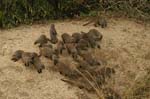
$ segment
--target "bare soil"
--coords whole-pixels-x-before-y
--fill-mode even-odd
[[[36,39],[42,34],[49,36],[49,30],[50,24],[38,25],[26,26],[22,26],[15,28],[7,30],[1,30],[0,33],[0,92],[0,99],[79,99],[77,93],[82,93],[82,90],[78,89],[79,88],[69,86],[69,85],[59,79],[64,78],[59,73],[53,72],[50,68],[52,65],[51,61],[45,59],[41,60],[45,63],[46,67],[42,74],[38,74],[36,70],[27,68],[23,65],[21,61],[15,63],[10,60],[13,52],[19,49],[26,51],[34,52],[38,52],[38,48],[33,44]],[[142,77],[146,74],[146,70],[150,65],[150,26],[146,26],[136,22],[128,20],[122,19],[110,19],[108,23],[108,27],[104,29],[97,27],[97,29],[104,35],[103,39],[101,43],[101,50],[97,49],[92,53],[100,59],[106,62],[107,66],[115,68],[116,72],[109,84],[114,90],[123,96],[125,95],[127,91],[131,89],[133,85],[133,82]],[[59,38],[62,33],[70,33],[78,32],[82,31],[87,32],[91,29],[96,28],[92,25],[82,26],[86,21],[72,21],[68,20],[70,21],[58,22],[55,23]]]

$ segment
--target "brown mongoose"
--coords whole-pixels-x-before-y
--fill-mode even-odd
[[[62,54],[62,52],[65,48],[64,43],[62,41],[58,41],[57,45],[56,46],[56,51],[58,54]]]
[[[73,33],[72,35],[73,39],[74,37],[75,43],[79,43],[78,42],[82,37],[83,36],[79,33]]]
[[[38,73],[42,73],[42,70],[46,68],[45,67],[43,63],[42,63],[40,59],[36,53],[34,53],[33,58],[33,64],[37,70]]]
[[[33,53],[29,52],[23,52],[22,55],[22,60],[25,65],[25,66],[29,66],[33,64]]]
[[[52,60],[52,55],[54,54],[54,50],[52,48],[46,47],[41,47],[40,49],[39,56],[43,56]]]
[[[105,18],[101,18],[97,20],[94,24],[95,27],[101,26],[101,28],[106,28],[107,26],[107,22]]]
[[[94,29],[90,29],[88,33],[87,32],[88,37],[90,37],[97,41],[101,41],[103,37],[103,36],[98,30]]]
[[[74,43],[68,43],[66,44],[65,45],[65,46],[69,54],[73,56],[71,57],[75,60],[77,60],[78,54],[78,52],[76,48],[76,44]]]
[[[56,44],[58,42],[57,33],[56,28],[55,30],[55,26],[56,25],[52,24],[51,23],[50,32],[51,43]]]
[[[40,47],[44,44],[45,44],[49,41],[50,41],[45,35],[41,35],[34,43],[35,44],[39,44],[39,48]]]
[[[73,37],[66,33],[63,33],[61,36],[62,39],[64,43],[75,43],[75,39]]]

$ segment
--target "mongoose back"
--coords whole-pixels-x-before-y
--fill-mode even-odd
[[[58,42],[56,46],[56,50],[58,54],[62,54],[62,52],[65,48],[64,43],[62,41],[58,41]]]
[[[41,35],[34,43],[35,44],[39,44],[39,48],[40,47],[44,44],[46,44],[49,40],[45,35]]]
[[[101,28],[106,28],[107,27],[107,23],[106,19],[102,17],[100,19],[98,16],[98,18],[91,20],[88,22],[82,25],[84,26],[89,25],[89,24],[94,22],[94,26],[96,27],[101,26]]]
[[[50,58],[52,61],[52,55],[54,54],[54,50],[52,48],[46,47],[41,47],[40,50],[40,55],[38,56],[43,56],[47,58]]]
[[[73,33],[72,36],[75,40],[75,43],[79,43],[78,42],[82,37],[80,33]]]
[[[73,37],[66,33],[63,33],[61,36],[64,43],[75,43],[75,39]]]
[[[78,50],[76,48],[76,44],[74,43],[67,43],[69,44],[65,44],[67,50],[70,55],[72,55],[72,58],[75,60],[77,60],[78,54]]]
[[[80,50],[87,50],[87,49],[89,46],[89,42],[83,39],[80,39],[78,43],[77,44],[77,49]]]
[[[22,60],[25,65],[25,66],[29,66],[33,64],[33,53],[27,52],[23,52],[22,55]]]
[[[58,64],[59,60],[59,59],[58,55],[53,54],[52,58],[53,62],[54,65]]]
[[[103,36],[98,30],[94,29],[90,29],[88,33],[87,32],[88,37],[90,37],[95,40],[97,41],[101,41],[103,37]]]
[[[107,26],[107,22],[105,18],[101,18],[97,20],[94,25],[96,27],[101,26],[101,28],[106,28]]]
[[[42,73],[42,70],[46,68],[45,67],[43,63],[42,63],[40,59],[36,53],[34,53],[33,64],[37,70],[38,73]]]
[[[73,79],[77,79],[80,75],[72,68],[67,64],[66,64],[63,62],[59,61],[55,66],[56,67],[54,67],[56,71],[57,71],[62,75],[68,78]]]

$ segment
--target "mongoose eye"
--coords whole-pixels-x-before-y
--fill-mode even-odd
[[[62,74],[61,70],[59,73]]]
[[[79,66],[79,68],[82,68],[82,66]]]

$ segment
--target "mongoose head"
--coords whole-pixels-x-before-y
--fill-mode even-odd
[[[55,25],[53,24],[51,24],[51,28],[55,28]]]
[[[25,52],[21,50],[17,50],[17,52],[16,50],[12,56],[11,60],[15,62],[22,58],[22,53]]]

